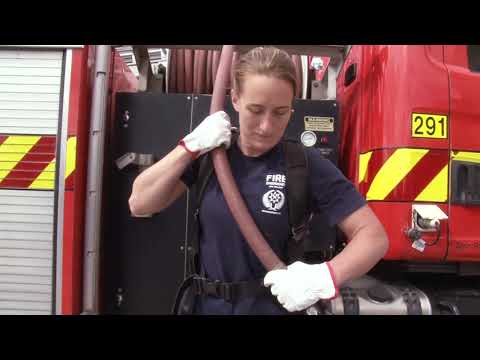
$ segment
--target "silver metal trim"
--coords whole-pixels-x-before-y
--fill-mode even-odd
[[[190,208],[189,210],[190,194],[190,189],[187,188],[187,197],[186,202],[187,200],[186,215],[185,235],[184,246],[184,278],[188,277],[187,276],[188,264],[188,257],[191,256],[188,243],[188,236],[189,218],[189,214]],[[190,117],[190,122],[188,132],[191,133],[193,125],[193,121],[194,105],[196,100],[198,100],[198,96],[187,96],[187,100],[191,100]]]
[[[91,99],[88,159],[87,180],[85,211],[85,220],[83,278],[83,295],[82,314],[98,314],[99,309],[98,294],[100,262],[99,254],[101,237],[101,225],[100,221],[102,202],[105,135],[105,123],[107,115],[107,102],[109,82],[111,51],[111,45],[97,45],[95,49],[95,75]]]
[[[55,302],[55,314],[61,314],[62,304],[62,299],[63,247],[64,213],[64,202],[66,159],[67,146],[68,128],[69,99],[70,93],[72,62],[72,50],[68,48],[65,52],[65,60],[64,77],[62,99],[62,112],[60,124],[61,128],[60,140],[60,153],[56,156],[58,176],[58,186],[57,213],[56,236],[56,276],[55,287],[56,291]]]
[[[309,74],[308,70],[309,66],[308,61],[308,56],[304,55],[301,55],[302,71],[302,99],[307,99],[308,85],[308,74]]]

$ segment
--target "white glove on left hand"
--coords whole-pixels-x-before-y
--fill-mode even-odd
[[[226,112],[222,111],[218,111],[208,116],[189,134],[180,141],[180,145],[184,146],[187,151],[191,154],[193,159],[195,159],[200,156],[217,147],[224,145],[229,148],[231,141],[231,125],[230,118]]]
[[[338,291],[330,265],[326,262],[319,264],[311,265],[298,261],[283,269],[273,270],[267,273],[264,279],[264,286],[271,286],[271,291],[274,296],[277,296],[278,301],[290,312],[301,311],[311,306],[320,300],[328,300],[338,296]]]

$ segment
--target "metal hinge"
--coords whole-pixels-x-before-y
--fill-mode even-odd
[[[124,301],[124,292],[122,288],[117,288],[115,295],[115,304],[117,308],[120,308],[122,305]]]
[[[138,165],[141,172],[150,166],[155,162],[155,158],[153,154],[144,154],[129,152],[118,158],[115,162],[118,169],[121,170],[131,164]]]

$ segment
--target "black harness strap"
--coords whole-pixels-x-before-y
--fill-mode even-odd
[[[199,274],[200,272],[198,255],[199,257],[199,240],[201,228],[200,227],[199,214],[201,201],[202,199],[209,181],[214,170],[212,159],[207,153],[199,159],[199,166],[198,175],[195,192],[194,228],[194,232],[191,252],[189,255],[189,274]]]
[[[270,295],[269,289],[263,286],[263,279],[258,279],[250,281],[234,282],[235,283],[222,282],[218,280],[213,280],[198,276],[193,277],[194,290],[197,295],[210,296],[223,299],[228,302],[232,303],[245,298]]]
[[[189,274],[200,274],[199,258],[198,260],[199,252],[199,239],[201,230],[199,218],[199,214],[201,203],[209,181],[214,171],[213,161],[210,155],[207,153],[198,158],[199,166],[198,174],[195,189],[195,201],[194,220],[195,226],[192,245],[192,250],[189,256]],[[238,137],[238,133],[232,132],[231,144],[233,145],[236,141]]]
[[[289,212],[289,221],[291,232],[289,237],[287,254],[289,263],[303,259],[304,253],[303,241],[308,232],[308,226],[312,216],[309,210],[308,181],[309,171],[307,158],[304,147],[297,142],[289,140],[284,140],[283,145],[286,161],[286,169],[287,185],[286,189]]]

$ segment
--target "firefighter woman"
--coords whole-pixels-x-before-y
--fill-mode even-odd
[[[317,264],[307,264],[301,261],[294,262],[286,268],[267,272],[251,250],[231,214],[214,173],[205,189],[199,210],[199,273],[195,283],[197,295],[194,308],[194,314],[286,314],[303,310],[321,300],[334,298],[343,283],[367,273],[384,255],[388,248],[388,240],[383,227],[356,189],[330,161],[322,157],[317,148],[309,147],[306,151],[308,163],[310,207],[314,213],[324,213],[331,226],[337,225],[347,238],[347,246],[331,260]],[[233,176],[253,219],[276,254],[285,262],[289,233],[288,204],[285,191],[286,182],[285,155],[280,145],[293,111],[293,103],[296,86],[295,66],[287,53],[276,47],[254,48],[239,58],[233,68],[233,85],[231,97],[234,108],[239,113],[239,132],[237,141],[232,141],[232,131],[229,116],[224,112],[217,112],[207,117],[167,155],[135,178],[129,203],[132,214],[139,215],[158,212],[168,207],[190,187],[194,186],[198,176],[199,158],[218,146],[225,145]],[[230,291],[212,291],[224,288]]]

